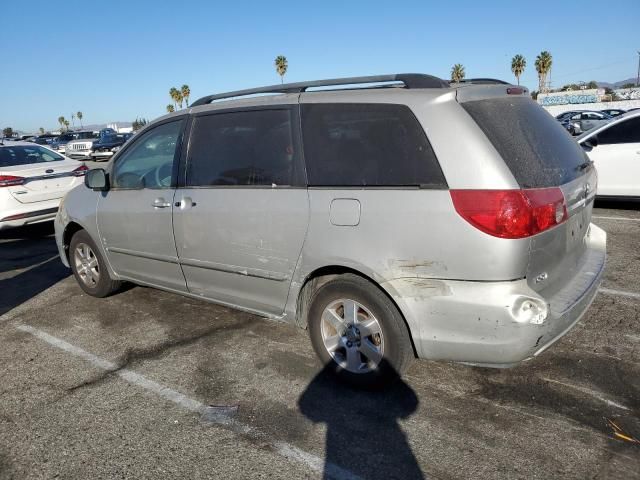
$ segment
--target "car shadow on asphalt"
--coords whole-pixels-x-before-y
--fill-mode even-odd
[[[53,222],[49,222],[25,227],[12,229],[0,233],[0,316],[39,294],[61,280],[70,275],[70,271],[60,262],[53,234]]]
[[[594,204],[595,208],[607,209],[624,210],[640,210],[640,201],[633,200],[611,199],[597,199]]]
[[[425,478],[412,451],[406,435],[399,424],[399,420],[408,418],[417,410],[419,403],[416,393],[396,374],[393,383],[384,388],[373,390],[356,389],[338,382],[330,367],[325,367],[311,382],[297,401],[302,414],[313,422],[326,424],[326,453],[323,479],[328,479],[348,477],[352,475],[364,479],[404,479],[409,480]]]

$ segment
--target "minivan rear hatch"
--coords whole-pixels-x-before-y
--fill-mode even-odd
[[[597,175],[595,169],[582,149],[555,119],[527,96],[502,95],[485,98],[472,98],[468,101],[462,101],[461,105],[474,120],[501,156],[522,189],[560,188],[565,198],[568,217],[563,223],[531,237],[530,255],[526,275],[529,285],[537,292],[565,290],[583,265],[586,246],[585,236],[589,228],[596,189]],[[575,291],[562,300],[569,306],[583,293],[579,285]],[[565,307],[558,305],[560,311]]]

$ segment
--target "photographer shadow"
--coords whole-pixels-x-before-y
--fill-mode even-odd
[[[405,434],[399,424],[399,420],[409,418],[417,409],[419,401],[414,391],[396,373],[393,381],[383,388],[366,390],[353,388],[339,382],[329,366],[325,366],[307,387],[298,400],[298,405],[303,415],[315,423],[327,423],[325,464],[323,479],[335,479],[355,476],[364,479],[399,479],[412,480],[425,478],[412,451]],[[387,363],[386,368],[392,368]]]

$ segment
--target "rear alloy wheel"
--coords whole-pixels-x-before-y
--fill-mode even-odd
[[[367,373],[376,369],[384,355],[384,339],[379,322],[367,308],[355,300],[349,299],[339,299],[326,306],[321,317],[321,330],[324,347],[340,368],[356,374]]]
[[[85,230],[80,230],[74,234],[71,240],[69,250],[69,259],[72,270],[77,281],[80,286],[87,294],[97,297],[105,297],[111,294],[121,287],[121,282],[112,280],[106,267],[105,262],[100,252],[91,238]]]
[[[369,387],[383,385],[399,377],[406,369],[414,355],[408,330],[400,312],[384,292],[367,280],[354,274],[344,274],[322,285],[312,297],[307,320],[312,344],[321,361],[341,379],[358,386]]]

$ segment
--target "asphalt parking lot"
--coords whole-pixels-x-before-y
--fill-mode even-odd
[[[45,224],[0,234],[0,479],[47,478],[322,478],[424,478],[527,478],[640,478],[640,445],[614,435],[611,419],[629,439],[640,437],[640,206],[631,204],[600,204],[592,220],[608,232],[608,266],[602,290],[580,324],[541,357],[507,371],[415,360],[401,384],[382,392],[358,392],[334,385],[324,374],[311,349],[305,330],[149,288],[131,287],[107,299],[88,298],[58,260],[51,226]]]

